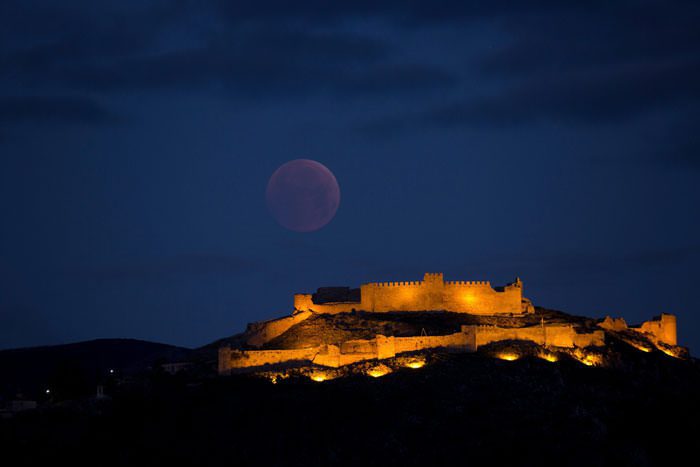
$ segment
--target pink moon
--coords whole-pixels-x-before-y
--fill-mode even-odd
[[[267,205],[270,211],[279,224],[290,230],[300,232],[310,232],[320,229],[329,223],[335,215],[340,203],[340,189],[334,174],[325,166],[317,161],[306,159],[296,159],[288,162],[279,167],[271,176],[267,185],[266,194]]]

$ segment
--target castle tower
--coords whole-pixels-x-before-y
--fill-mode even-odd
[[[662,313],[660,317],[660,332],[659,339],[664,342],[670,345],[677,345],[677,327],[676,316],[671,314]]]
[[[438,310],[445,308],[444,299],[444,282],[443,273],[425,273],[424,278],[421,297],[415,302],[420,303],[419,308]]]
[[[444,284],[444,280],[443,273],[424,273],[424,284],[427,286],[435,286],[440,287]]]

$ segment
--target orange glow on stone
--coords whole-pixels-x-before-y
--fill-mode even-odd
[[[576,349],[572,354],[573,357],[581,363],[587,366],[601,366],[603,362],[602,357],[596,354],[585,352],[580,349]]]
[[[471,305],[477,303],[478,300],[474,293],[470,292],[467,292],[462,295],[462,300],[466,303]]]
[[[630,341],[624,341],[626,342],[633,347],[643,352],[648,353],[654,350],[650,347],[646,346],[645,345]]]
[[[556,354],[550,353],[541,353],[537,356],[542,359],[549,362],[557,362],[558,358]]]
[[[507,352],[503,352],[498,354],[497,353],[496,357],[502,360],[510,361],[514,361],[519,359],[520,357],[518,354],[514,353]]]
[[[416,369],[421,368],[426,365],[425,364],[425,360],[413,360],[408,362],[405,366],[409,368]]]
[[[660,350],[667,355],[668,355],[675,358],[681,358],[679,353],[675,352],[671,349],[666,348],[662,347],[658,347],[659,349]]]
[[[328,374],[320,372],[315,372],[317,373],[313,373],[309,376],[313,381],[318,382],[322,382],[333,378],[328,375]]]
[[[390,373],[391,369],[388,367],[384,365],[379,365],[368,370],[367,373],[370,376],[376,378],[383,376]]]

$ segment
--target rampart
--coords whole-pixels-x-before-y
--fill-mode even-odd
[[[222,346],[219,350],[219,373],[226,374],[234,370],[261,367],[269,365],[297,362],[311,363],[331,367],[338,367],[366,360],[391,358],[401,353],[428,349],[443,348],[450,350],[464,352],[476,350],[466,334],[459,332],[453,334],[440,336],[388,337],[379,334],[372,340],[354,340],[346,341],[338,345],[328,344],[302,349],[268,350],[237,350]]]
[[[483,315],[513,314],[517,315],[534,311],[531,305],[522,295],[522,282],[518,279],[514,282],[503,287],[493,289],[488,281],[444,281],[442,273],[426,273],[422,281],[368,283],[360,286],[360,302],[336,302],[314,303],[312,294],[295,294],[294,299],[294,308],[298,311],[313,311],[319,313],[339,313],[360,310],[372,312],[440,310]]]
[[[531,341],[541,345],[572,348],[604,345],[604,331],[598,330],[588,333],[578,333],[573,325],[549,325],[518,328],[501,328],[493,326],[464,326],[459,332],[447,335],[398,337],[378,335],[373,339],[365,340],[351,340],[336,344],[325,344],[320,346],[302,349],[274,350],[234,350],[228,347],[222,347],[219,352],[219,373],[227,374],[234,370],[295,362],[310,363],[331,367],[339,367],[360,361],[390,358],[403,353],[439,348],[459,352],[474,352],[481,346],[494,342],[506,340],[522,340]]]
[[[534,342],[539,345],[570,348],[577,347],[601,346],[605,344],[603,330],[598,330],[587,333],[579,333],[572,324],[549,324],[518,328],[505,328],[494,326],[472,325],[465,325],[461,327],[463,333],[472,337],[475,348],[494,342],[506,340],[522,340]]]
[[[224,346],[219,349],[218,363],[219,373],[224,374],[230,373],[231,369],[260,367],[266,365],[288,363],[296,361],[307,362],[312,360],[318,351],[317,348],[282,350],[261,350],[247,351],[232,349],[230,347]]]
[[[250,323],[246,331],[247,337],[246,344],[253,346],[258,347],[280,335],[287,331],[291,327],[305,320],[311,316],[313,312],[307,311],[301,311],[289,316],[277,319],[262,322]]]
[[[673,346],[677,345],[677,324],[676,317],[673,315],[665,313],[649,321],[643,322],[638,329],[638,331],[649,336],[655,343],[661,342]]]
[[[623,318],[612,318],[608,316],[597,325],[602,328],[613,331],[618,331],[631,330],[642,334],[656,344],[661,343],[672,346],[677,346],[677,320],[675,315],[663,313],[659,316],[655,317],[651,320],[643,322],[641,325],[634,327],[628,327]]]

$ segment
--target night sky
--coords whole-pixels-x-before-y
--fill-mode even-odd
[[[421,280],[425,271],[442,271],[449,280],[490,280],[494,286],[522,277],[525,295],[538,305],[596,317],[622,316],[632,325],[662,312],[678,314],[680,344],[700,349],[700,219],[700,1],[511,1],[507,2],[323,1],[60,1],[3,0],[0,11],[0,348],[61,343],[104,337],[132,337],[194,347],[242,331],[246,323],[290,314],[293,294],[326,285],[358,285],[364,281]],[[334,172],[341,189],[340,208],[328,226],[308,234],[282,228],[266,209],[265,190],[269,177],[283,162],[303,158],[317,160]]]

